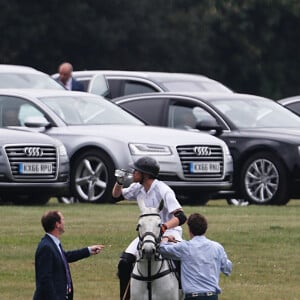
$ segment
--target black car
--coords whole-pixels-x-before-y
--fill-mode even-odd
[[[214,134],[226,142],[233,156],[234,170],[233,194],[224,196],[229,199],[233,197],[244,199],[253,204],[269,204],[284,205],[292,198],[300,197],[300,118],[271,99],[244,94],[187,93],[151,93],[127,96],[115,99],[113,101],[130,112],[152,125],[186,129],[187,130],[205,130]]]

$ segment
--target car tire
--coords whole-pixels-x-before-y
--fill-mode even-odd
[[[72,195],[81,202],[92,203],[105,203],[109,202],[111,203],[115,202],[112,196],[112,190],[115,179],[113,173],[115,168],[113,163],[109,156],[102,151],[98,149],[96,150],[89,150],[81,154],[75,159],[73,164],[71,167],[71,185]]]
[[[258,152],[247,159],[242,168],[240,186],[243,196],[243,198],[251,204],[264,205],[285,205],[289,200],[287,173],[286,168],[278,157],[268,152]]]

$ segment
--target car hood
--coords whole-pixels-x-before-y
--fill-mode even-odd
[[[295,141],[300,143],[300,128],[257,128],[253,129],[240,129],[241,136],[242,135],[246,137],[260,137],[265,139],[268,138],[272,138],[277,139],[279,138],[283,140],[290,141]]]
[[[91,136],[98,137],[96,136],[106,137],[112,139],[122,140],[125,142],[158,143],[164,144],[193,144],[197,143],[206,144],[224,144],[224,142],[218,138],[206,133],[194,132],[190,132],[190,131],[150,126],[122,125],[90,125],[86,126],[68,126],[68,134]]]
[[[36,133],[21,130],[7,129],[0,129],[0,144],[13,144],[28,143],[32,144],[34,143],[43,144],[41,143],[48,144],[53,144],[57,145],[61,144],[60,142],[44,134],[35,132]]]

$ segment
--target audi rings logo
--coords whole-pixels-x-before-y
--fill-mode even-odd
[[[193,150],[195,151],[193,152],[199,156],[211,156],[211,149],[208,147],[195,146]]]
[[[43,150],[39,147],[25,147],[24,149],[24,153],[26,156],[33,157],[42,157],[43,155]]]

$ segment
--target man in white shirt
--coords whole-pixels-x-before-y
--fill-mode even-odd
[[[123,188],[123,179],[118,177],[112,193],[113,197],[118,198],[122,196],[127,200],[132,200],[143,201],[146,207],[158,207],[162,199],[164,202],[164,206],[160,213],[162,223],[162,232],[168,235],[172,234],[178,240],[182,240],[182,230],[181,225],[185,223],[186,219],[181,206],[176,198],[174,191],[167,185],[163,182],[158,180],[157,178],[160,168],[157,161],[151,157],[141,157],[132,166],[134,170],[133,175],[133,183],[127,188]],[[139,239],[137,236],[122,254],[118,266],[118,274],[120,281],[120,299],[129,299],[130,295],[129,284],[130,277],[136,257]]]

